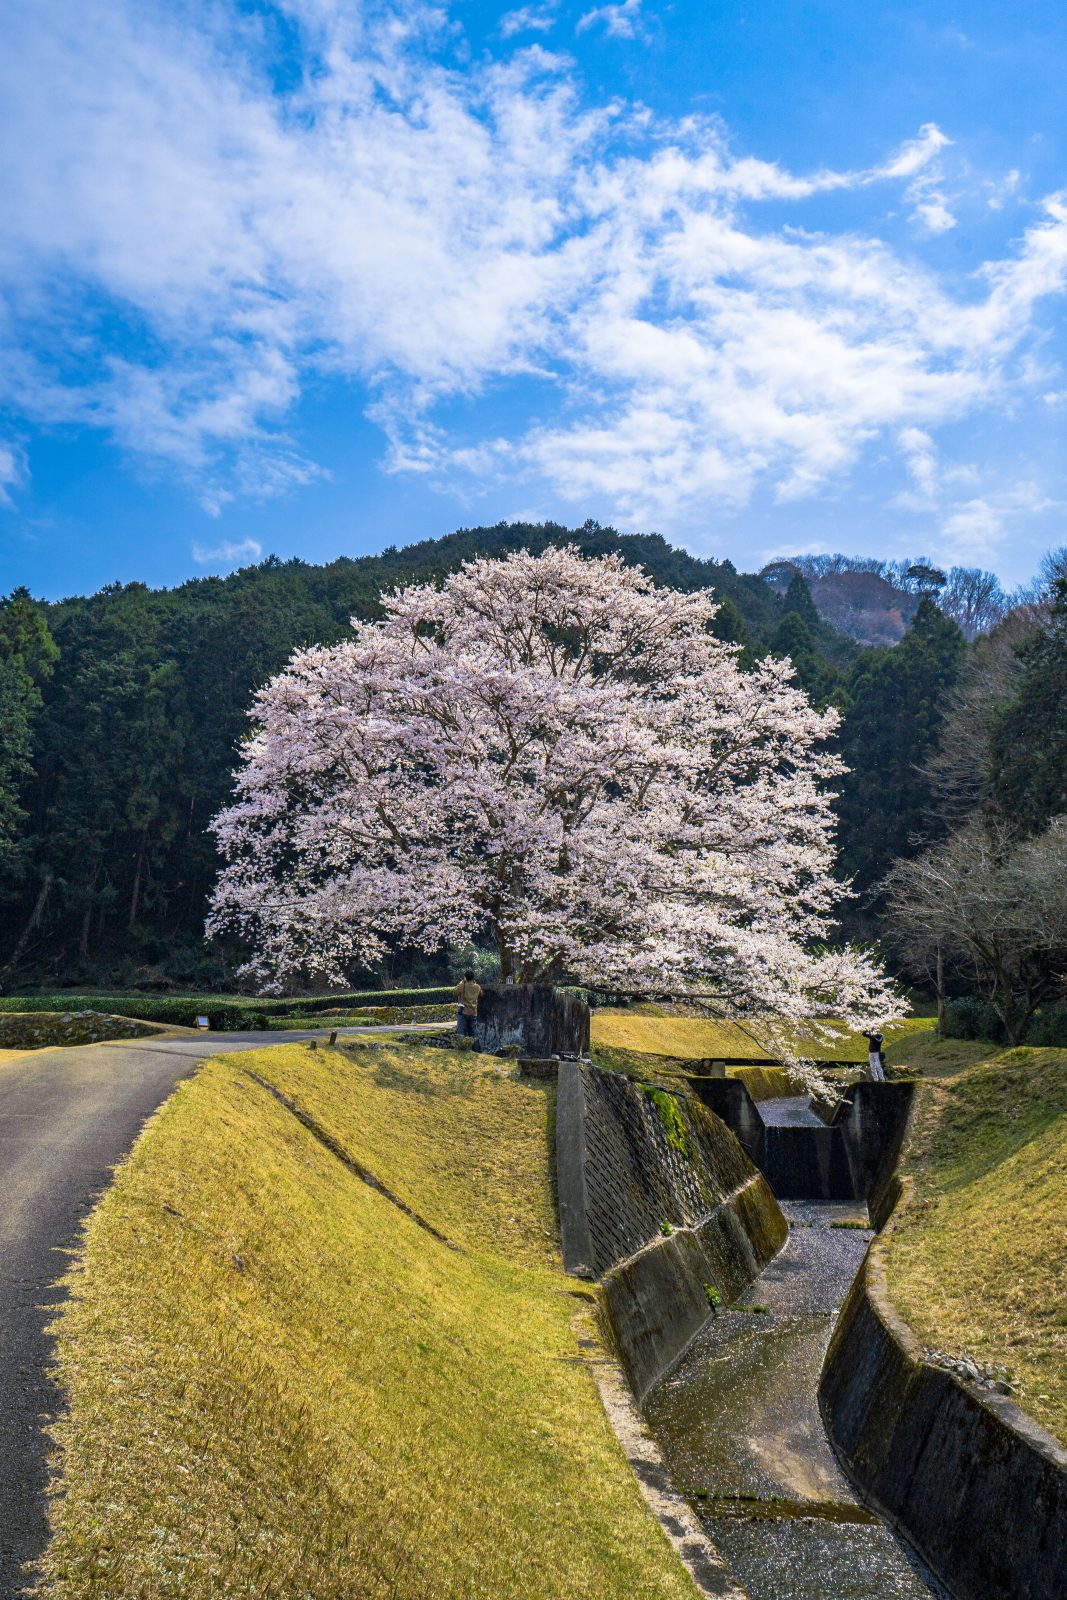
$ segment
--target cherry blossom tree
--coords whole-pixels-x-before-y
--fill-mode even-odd
[[[571,548],[471,562],[439,586],[412,586],[384,599],[381,621],[355,623],[351,640],[302,652],[258,695],[234,804],[215,820],[225,867],[215,893],[208,931],[237,930],[255,950],[247,970],[265,984],[308,967],[341,981],[347,967],[380,959],[390,938],[427,951],[492,935],[503,975],[529,982],[566,975],[589,984],[698,996],[724,1012],[798,1019],[831,1012],[864,1026],[896,1012],[888,984],[868,955],[827,946],[836,896],[829,784],[843,767],[826,746],[838,717],[815,711],[792,682],[789,661],[767,659],[750,672],[709,630],[717,608],[711,592],[682,593],[662,588],[615,556],[587,560]]]

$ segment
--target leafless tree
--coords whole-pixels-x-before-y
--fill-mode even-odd
[[[1064,993],[1067,980],[1067,817],[1057,817],[1038,837],[1019,841],[1002,825],[987,826],[973,819],[944,842],[912,860],[898,863],[885,880],[887,934],[911,975],[923,978],[944,967],[967,977],[999,1013],[1009,1040],[1018,1045],[1037,1006]]]
[[[945,714],[937,746],[924,767],[931,794],[928,835],[932,840],[962,825],[989,799],[992,785],[990,738],[993,723],[1000,709],[1012,698],[1020,668],[1018,647],[1036,628],[1032,614],[1023,609],[1012,610],[992,632],[976,639],[958,681],[948,693]]]
[[[938,602],[943,613],[955,621],[969,641],[988,631],[1002,620],[1008,608],[1008,601],[996,574],[977,568],[953,567]]]

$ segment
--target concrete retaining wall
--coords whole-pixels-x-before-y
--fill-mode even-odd
[[[736,1297],[783,1245],[788,1228],[770,1189],[723,1122],[663,1089],[652,1095],[630,1079],[570,1061],[560,1067],[557,1109],[557,1180],[565,1266],[569,1272],[602,1279],[605,1309],[614,1341],[632,1388],[639,1399],[683,1350],[710,1314],[709,1286],[727,1300]]]
[[[951,1373],[926,1363],[919,1343],[888,1300],[879,1239],[874,1243],[842,1309],[827,1355],[818,1393],[827,1429],[847,1471],[863,1494],[900,1531],[958,1600],[1060,1600],[1067,1591],[1067,1451],[1004,1396],[971,1390]]]

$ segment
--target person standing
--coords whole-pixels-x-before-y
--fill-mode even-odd
[[[459,1004],[457,1020],[457,1036],[474,1038],[474,1024],[477,1018],[479,1001],[482,990],[475,980],[473,972],[468,970],[455,988],[454,995]]]
[[[863,1035],[868,1040],[869,1054],[869,1081],[880,1082],[885,1082],[884,1060],[882,1054],[883,1036],[880,1032],[868,1032]]]

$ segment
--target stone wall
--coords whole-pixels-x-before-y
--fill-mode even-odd
[[[780,1249],[788,1229],[768,1186],[723,1122],[680,1096],[575,1062],[562,1063],[557,1106],[557,1176],[564,1261],[568,1272],[601,1279],[610,1330],[631,1384],[639,1399],[682,1351],[710,1313],[709,1289],[730,1300],[742,1291]]]
[[[492,984],[482,991],[473,1034],[479,1049],[490,1053],[516,1045],[527,1055],[541,1058],[556,1055],[588,1055],[590,1038],[590,1008],[576,996],[562,991],[549,984],[521,985]]]
[[[916,1338],[894,1309],[887,1294],[880,1245],[876,1240],[845,1301],[828,1350],[818,1392],[827,1429],[843,1464],[861,1492],[906,1538],[958,1600],[1062,1600],[1067,1582],[1067,1452],[1005,1396],[969,1389],[952,1373],[927,1363]]]
[[[161,1031],[159,1027],[142,1021],[87,1010],[63,1013],[38,1011],[0,1013],[0,1048],[15,1049],[78,1046],[97,1042],[150,1036]]]

